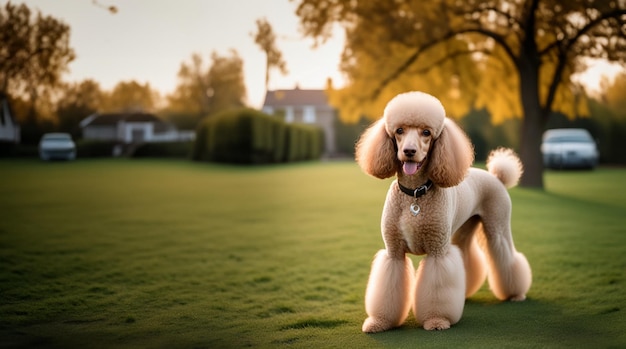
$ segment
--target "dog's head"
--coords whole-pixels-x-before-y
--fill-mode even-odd
[[[394,97],[386,106],[383,117],[366,130],[357,144],[356,153],[358,163],[365,172],[378,178],[388,178],[401,171],[404,176],[411,176],[425,173],[435,184],[444,187],[454,186],[463,180],[467,170],[473,161],[473,149],[466,135],[451,119],[446,118],[444,108],[436,97],[420,92],[407,92]]]
[[[432,142],[440,136],[443,128],[445,118],[445,111],[440,101],[431,95],[420,92],[409,92],[398,95],[388,103],[384,111],[385,132],[395,141],[397,159],[401,162],[405,175],[414,175],[425,163]]]

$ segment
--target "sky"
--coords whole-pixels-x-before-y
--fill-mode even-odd
[[[277,70],[270,77],[269,89],[291,89],[297,85],[301,88],[324,89],[328,77],[332,78],[335,86],[341,86],[343,79],[338,67],[343,46],[343,33],[338,27],[332,39],[313,49],[314,39],[303,37],[299,29],[299,19],[295,14],[296,4],[286,0],[96,0],[13,0],[13,3],[24,3],[32,10],[39,10],[44,15],[49,15],[66,23],[71,27],[70,44],[78,57],[69,65],[69,73],[64,76],[66,81],[81,81],[89,78],[98,81],[103,89],[110,90],[119,82],[133,80],[148,84],[163,94],[171,93],[177,86],[177,74],[183,62],[189,62],[193,53],[200,53],[207,65],[210,61],[210,55],[214,51],[223,56],[230,55],[229,50],[234,48],[244,60],[244,72],[248,104],[254,107],[261,107],[265,93],[265,55],[255,42],[252,35],[256,30],[256,20],[263,17],[267,18],[278,38],[276,43],[286,61],[289,74],[283,77]],[[115,6],[119,12],[114,15],[103,7]]]
[[[267,18],[278,37],[276,44],[283,54],[290,74],[284,76],[274,70],[270,78],[269,89],[290,89],[297,86],[301,88],[324,89],[328,77],[332,78],[335,88],[344,84],[344,79],[338,68],[344,41],[343,31],[336,27],[331,39],[315,48],[313,39],[303,37],[299,29],[299,18],[295,15],[296,3],[288,0],[13,0],[14,3],[25,3],[32,9],[41,11],[43,15],[50,15],[68,24],[71,28],[70,44],[78,57],[69,65],[70,72],[64,78],[68,81],[81,81],[89,78],[98,81],[103,89],[110,90],[119,82],[134,80],[141,83],[148,83],[164,95],[170,93],[176,88],[178,71],[182,63],[190,61],[192,54],[200,53],[208,65],[212,51],[222,55],[230,55],[229,50],[235,49],[244,60],[244,72],[248,104],[253,107],[261,107],[265,93],[265,54],[255,43],[252,35],[256,30],[256,20],[263,17]],[[596,63],[582,78],[592,90],[597,88],[601,74],[614,75],[622,68]],[[109,6],[115,6],[118,11],[115,15],[105,9]]]

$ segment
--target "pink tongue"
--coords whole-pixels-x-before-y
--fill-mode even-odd
[[[403,166],[403,170],[406,175],[412,175],[417,172],[418,168],[418,163],[414,162],[404,162]]]

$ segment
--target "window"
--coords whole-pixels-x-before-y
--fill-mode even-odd
[[[285,108],[285,121],[288,123],[290,123],[294,121],[294,112],[293,107],[289,106],[288,106],[286,107]]]
[[[315,107],[313,106],[304,106],[303,109],[303,122],[306,123],[315,123],[316,121]]]

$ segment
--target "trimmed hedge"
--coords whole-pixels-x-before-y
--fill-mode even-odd
[[[105,157],[111,157],[113,154],[113,149],[120,144],[116,141],[110,141],[88,140],[80,140],[76,142],[77,152],[77,157],[80,158]]]
[[[261,164],[313,160],[321,158],[324,141],[322,129],[308,125],[288,124],[277,118],[253,109],[245,108],[225,111],[204,120],[199,124],[196,133],[196,140],[193,147],[192,159],[199,161],[207,161],[244,164]]]
[[[144,158],[148,157],[157,158],[188,158],[191,152],[192,146],[192,142],[153,142],[149,143],[143,143],[136,148],[130,156],[134,158]]]

